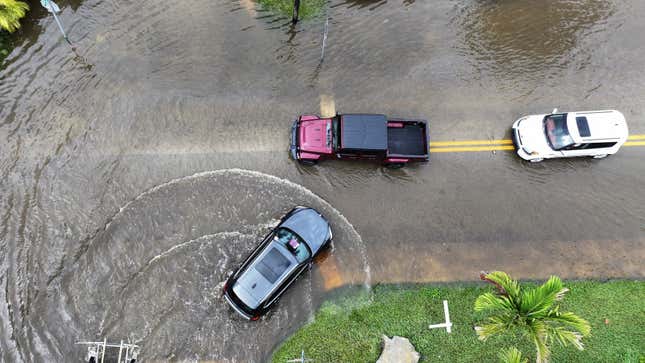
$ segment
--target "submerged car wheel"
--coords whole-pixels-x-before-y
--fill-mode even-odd
[[[403,167],[404,167],[405,164],[403,163],[387,163],[386,165],[385,163],[386,168],[391,169],[399,169]]]
[[[300,159],[299,161],[301,165],[310,166],[316,165],[317,163],[317,161],[316,160],[308,159]]]

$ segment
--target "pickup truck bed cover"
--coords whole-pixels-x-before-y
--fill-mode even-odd
[[[404,127],[392,128],[387,128],[388,136],[388,153],[392,155],[424,155],[427,151],[425,147],[425,130],[421,125],[415,124],[413,125],[405,125]]]

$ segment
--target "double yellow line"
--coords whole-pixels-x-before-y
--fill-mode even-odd
[[[645,141],[632,141],[635,140],[645,140],[645,134],[642,134],[638,135],[632,135],[628,137],[628,141],[623,144],[623,146],[645,146]]]
[[[503,139],[499,140],[475,140],[453,141],[444,141],[430,142],[430,153],[447,152],[467,152],[486,151],[509,150],[513,150],[514,148],[511,139]]]
[[[468,152],[491,151],[500,151],[515,150],[511,139],[499,139],[497,140],[473,140],[451,141],[442,141],[430,142],[430,153],[455,152]],[[645,146],[645,141],[634,141],[637,140],[645,140],[645,134],[641,134],[639,135],[632,135],[628,137],[628,141],[622,146]]]

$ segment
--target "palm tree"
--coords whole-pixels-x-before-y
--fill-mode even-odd
[[[496,285],[496,293],[484,293],[475,300],[475,311],[490,313],[482,326],[475,327],[479,339],[485,341],[491,336],[505,332],[512,329],[519,329],[525,337],[529,338],[535,344],[537,355],[536,363],[542,363],[547,362],[550,355],[550,346],[555,340],[563,346],[574,345],[579,351],[583,349],[582,337],[590,334],[590,324],[585,320],[570,312],[560,312],[557,302],[561,300],[569,290],[563,287],[562,281],[557,276],[552,276],[542,285],[534,288],[522,289],[519,283],[503,272],[497,271],[490,273],[482,273],[481,279]]]
[[[24,17],[26,13],[29,9],[29,5],[24,2],[16,0],[0,0],[0,28],[1,28],[9,32],[13,32],[19,28],[20,26],[19,20]]]
[[[522,357],[522,354],[517,348],[513,347],[511,348],[502,350],[499,354],[500,363],[527,363],[528,359]]]

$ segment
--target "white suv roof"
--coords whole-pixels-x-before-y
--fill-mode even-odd
[[[577,143],[588,143],[597,142],[618,141],[626,137],[627,129],[624,117],[619,112],[612,110],[604,110],[602,111],[593,111],[571,112],[567,114],[567,126],[573,139]]]

